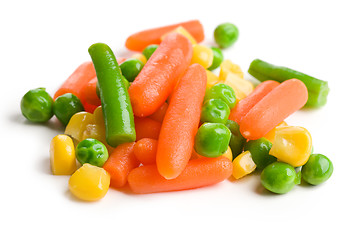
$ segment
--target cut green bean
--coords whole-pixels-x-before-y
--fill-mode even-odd
[[[327,96],[329,92],[328,82],[313,77],[305,74],[285,67],[273,65],[259,59],[254,59],[250,65],[248,72],[254,77],[260,81],[273,80],[280,82],[290,79],[295,78],[301,80],[306,86],[308,90],[308,98],[307,102],[305,106],[312,107],[320,107],[325,105],[327,101]]]
[[[122,143],[135,141],[136,137],[134,122],[134,117],[128,92],[126,87],[123,81],[119,66],[113,53],[109,46],[103,43],[96,43],[89,47],[89,53],[92,59],[97,75],[102,106],[106,131],[106,141],[110,146],[115,147]]]

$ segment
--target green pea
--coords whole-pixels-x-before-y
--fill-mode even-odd
[[[220,156],[225,153],[228,147],[231,135],[230,131],[224,124],[218,123],[206,123],[201,125],[196,134],[195,139],[195,151],[202,156],[209,157],[216,157]]]
[[[49,120],[53,115],[53,100],[51,96],[46,92],[45,88],[37,88],[35,89],[29,90],[22,98],[20,105],[21,111],[24,117],[30,121],[33,122],[45,122]]]
[[[240,132],[238,123],[234,121],[230,120],[227,120],[226,124],[225,124],[227,128],[231,131],[231,136],[229,144],[230,147],[232,152],[233,158],[234,159],[241,153],[242,153],[245,142],[246,144],[246,139],[242,136]]]
[[[150,45],[149,45],[144,49],[142,53],[146,58],[148,60],[158,47],[158,45],[156,44],[152,44]]]
[[[331,176],[333,172],[333,165],[329,158],[321,154],[311,154],[307,162],[302,168],[302,171],[301,169],[303,179],[308,183],[313,185],[317,185],[322,183],[328,180]]]
[[[216,84],[206,91],[205,98],[204,96],[204,101],[206,101],[210,99],[220,99],[224,101],[230,108],[231,110],[236,104],[236,98],[235,91],[228,85],[223,83],[219,83],[217,84]]]
[[[102,167],[108,158],[109,156],[106,146],[101,142],[95,139],[91,138],[87,138],[79,143],[76,148],[76,152],[75,150],[77,160],[83,165],[83,164],[88,163],[95,166]]]
[[[301,172],[296,173],[295,168],[290,165],[286,163],[280,162],[276,162],[272,163],[265,168],[264,169],[261,174],[261,182],[264,187],[271,192],[281,194],[289,192],[295,185],[300,183],[301,176]]]
[[[227,48],[231,46],[237,41],[239,34],[238,28],[233,24],[229,23],[224,23],[217,26],[214,32],[214,38],[216,43],[222,48]]]
[[[223,60],[224,59],[223,54],[221,49],[216,47],[211,47],[211,48],[213,52],[213,58],[212,65],[207,69],[211,71],[219,67]]]
[[[230,109],[226,103],[220,99],[209,99],[203,104],[201,114],[201,121],[204,122],[222,123],[225,124],[230,114]]]
[[[271,142],[265,138],[261,138],[256,140],[251,140],[245,143],[244,147],[244,151],[245,151],[249,150],[251,154],[252,158],[258,169],[263,169],[270,164],[276,161],[278,159],[270,154],[269,156],[269,152],[272,146]]]
[[[83,105],[78,97],[71,93],[66,93],[56,98],[53,105],[53,110],[55,115],[59,120],[62,123],[66,126],[73,115],[78,112],[84,111]]]
[[[144,65],[143,62],[138,59],[134,58],[130,58],[120,64],[120,68],[123,76],[130,82],[133,82],[136,77],[142,69]]]

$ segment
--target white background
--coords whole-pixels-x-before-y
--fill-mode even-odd
[[[203,1],[121,1],[31,1],[2,1],[0,7],[1,43],[0,47],[1,91],[1,116],[0,229],[0,239],[128,239],[325,239],[332,237],[347,239],[360,239],[358,234],[360,208],[359,187],[359,125],[360,61],[359,8],[354,1]],[[253,175],[235,182],[226,181],[217,185],[196,190],[146,195],[136,195],[111,189],[102,201],[91,203],[84,203],[73,198],[67,188],[68,176],[52,176],[49,167],[49,144],[52,138],[63,130],[53,118],[47,125],[30,124],[21,114],[19,104],[22,96],[30,89],[44,86],[52,94],[79,64],[90,59],[86,49],[94,42],[106,42],[119,57],[132,55],[124,47],[125,38],[135,31],[198,18],[204,24],[207,45],[213,44],[212,34],[215,27],[222,22],[231,22],[237,25],[240,31],[240,37],[237,44],[224,52],[225,57],[239,64],[246,72],[251,61],[256,58],[295,69],[328,81],[331,89],[327,105],[321,109],[300,111],[287,118],[288,124],[306,127],[312,134],[315,152],[325,154],[334,162],[334,172],[332,178],[324,184],[316,187],[301,185],[284,195],[269,194],[260,187],[259,175]]]

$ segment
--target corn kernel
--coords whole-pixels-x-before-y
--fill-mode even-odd
[[[70,177],[69,182],[69,188],[70,192],[78,198],[82,200],[89,201],[97,201],[105,196],[109,188],[110,182],[110,175],[107,171],[102,168],[86,163],[81,167]]]
[[[83,133],[83,135],[81,141],[86,139],[89,138],[93,138],[99,140],[100,142],[103,138],[104,137],[100,130],[98,125],[94,124],[88,124],[86,127],[86,128]]]
[[[288,126],[288,124],[284,121],[283,121],[274,128],[267,133],[264,137],[272,143],[274,142],[276,128],[279,127],[284,126]]]
[[[228,148],[226,152],[221,156],[223,156],[227,158],[232,161],[233,160],[233,156],[230,146],[228,146]]]
[[[203,45],[194,45],[193,48],[193,55],[191,60],[191,64],[197,63],[201,65],[206,69],[211,66],[213,59],[213,50]]]
[[[275,135],[274,142],[271,149],[270,148],[269,154],[274,156],[278,158],[278,160],[289,164],[294,167],[298,167],[303,165],[307,162],[312,150],[312,139],[310,134],[306,128],[295,126],[283,126],[281,127],[277,127],[275,131]]]
[[[232,161],[233,159],[233,157],[232,152],[230,147],[228,145],[228,148],[225,153],[224,153],[221,155],[227,158]],[[191,157],[189,158],[192,159],[196,159],[198,158],[205,157],[201,155],[196,152],[194,148],[193,148]]]
[[[93,115],[94,122],[89,124],[85,126],[81,140],[83,140],[87,138],[92,138],[96,139],[100,141],[106,146],[109,153],[109,154],[115,149],[109,145],[108,144],[106,140],[106,136],[105,125],[103,117],[102,107],[100,106],[94,110]]]
[[[51,170],[54,175],[69,175],[73,174],[76,170],[76,161],[74,145],[73,141],[70,136],[65,135],[61,134],[54,137],[51,142],[50,147],[50,162]]]
[[[188,38],[190,42],[194,45],[198,43],[197,42],[195,39],[184,27],[180,26],[178,27],[172,31],[169,31],[171,32],[165,34],[162,36],[161,37],[161,41],[170,33],[176,32],[177,33],[181,34],[187,38]]]
[[[250,151],[245,151],[239,155],[234,159],[233,164],[233,176],[236,180],[237,179],[241,178],[249,174],[255,170],[256,169],[256,165],[252,159]]]
[[[210,88],[216,84],[220,82],[218,76],[212,72],[208,70],[206,70],[207,76],[207,88]]]
[[[220,65],[220,69],[219,78],[220,80],[225,81],[229,73],[232,73],[238,76],[242,79],[244,78],[244,74],[239,65],[235,64],[229,60],[224,60]]]
[[[82,140],[84,140],[88,138],[92,138],[98,140],[103,143],[106,147],[108,151],[109,155],[115,149],[109,145],[108,144],[106,140],[105,130],[100,126],[96,124],[88,124],[86,127],[85,131],[84,131]]]
[[[102,106],[100,106],[96,108],[93,113],[94,119],[94,123],[98,125],[99,126],[103,127],[105,130],[105,125],[103,115]]]
[[[134,53],[131,57],[131,58],[135,58],[139,60],[144,64],[146,64],[147,60],[145,56],[144,55],[140,53],[136,53],[135,55]]]
[[[93,124],[94,122],[94,118],[93,114],[86,112],[78,112],[72,116],[69,122],[66,127],[65,132],[65,134],[70,136],[79,143],[83,138],[83,134],[88,124]]]
[[[100,106],[96,108],[93,114],[94,115],[94,119],[95,125],[96,125],[98,129],[97,130],[99,137],[99,139],[97,140],[102,141],[105,145],[106,141],[105,133],[106,133],[104,120],[103,116],[102,107]],[[105,141],[105,143],[103,142],[104,141]]]
[[[253,84],[249,81],[245,80],[242,78],[237,74],[232,73],[228,73],[224,82],[226,84],[233,88],[233,89],[235,92],[236,97],[238,101],[244,98],[251,93],[254,89],[254,88]]]

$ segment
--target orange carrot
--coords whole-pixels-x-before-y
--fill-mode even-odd
[[[54,99],[66,93],[71,93],[75,95],[79,98],[83,105],[85,104],[86,100],[85,101],[85,96],[82,91],[84,88],[89,82],[92,79],[96,76],[96,73],[92,62],[90,61],[82,64],[77,68],[61,86],[56,92],[54,96]]]
[[[233,169],[232,161],[225,157],[221,156],[216,158],[207,158],[203,157],[189,161],[189,162],[184,170],[177,178],[169,180],[165,179],[158,173],[156,165],[146,165],[133,169],[128,176],[128,183],[133,192],[141,194],[149,193],[173,191],[192,189],[215,184],[227,179],[232,173],[232,167]]]
[[[161,123],[157,121],[151,119],[147,117],[145,118],[141,118],[135,117],[134,119],[135,125],[136,137],[136,141],[137,141],[143,138],[147,138],[158,139],[160,132],[161,127]]]
[[[173,179],[180,175],[188,162],[191,156],[194,145],[194,140],[198,127],[200,119],[202,103],[204,98],[206,87],[207,78],[205,69],[200,64],[192,64],[179,81],[178,85],[174,91],[172,98],[167,110],[162,124],[158,142],[158,149],[156,159],[158,170],[161,175],[167,179]]]
[[[192,153],[190,159],[191,160],[196,159],[204,156],[199,155],[195,150],[193,147]]]
[[[89,81],[89,82],[85,88],[85,92],[86,100],[89,104],[96,105],[98,106],[101,105],[101,101],[96,92],[97,84],[97,77],[96,77]]]
[[[198,43],[199,42],[203,41],[204,37],[204,32],[202,24],[197,20],[191,20],[193,21],[184,22],[167,26],[150,29],[133,34],[127,38],[125,45],[129,50],[138,51],[142,51],[146,47],[151,44],[160,44],[162,36],[167,33],[175,29],[180,26],[184,27],[195,39]]]
[[[308,97],[307,89],[304,83],[297,79],[291,79],[285,81],[271,91],[257,103],[250,110],[242,119],[239,125],[241,134],[246,138],[252,140],[257,139],[262,137],[291,114],[303,107],[307,101]]]
[[[149,116],[155,112],[166,100],[175,86],[178,78],[185,70],[189,65],[192,55],[192,46],[189,40],[181,34],[176,33],[172,33],[167,36],[152,55],[141,71],[130,86],[129,93],[133,109],[134,115],[141,117]]]
[[[91,113],[93,113],[98,106],[99,105],[94,105],[90,104],[87,102],[86,101],[83,105],[85,111]]]
[[[136,142],[126,143],[117,146],[110,155],[108,159],[102,167],[111,175],[110,186],[116,188],[120,188],[124,186],[127,182],[127,178],[130,171],[135,168],[139,166],[139,162],[136,158],[133,152],[134,147]]]
[[[161,122],[162,122],[165,115],[166,111],[168,107],[168,103],[165,102],[163,105],[161,105],[159,109],[151,115],[148,117],[156,121]]]
[[[273,89],[279,85],[280,83],[277,82],[272,80],[268,80],[261,83],[256,87],[252,93],[251,93],[246,97],[237,103],[235,107],[232,110],[230,114],[229,119],[234,121],[238,123],[239,124],[244,116],[248,113],[250,109],[266,95]]]
[[[156,162],[157,143],[158,141],[154,139],[148,138],[143,138],[136,142],[136,143],[134,147],[134,153],[137,159],[144,165],[155,164]]]

